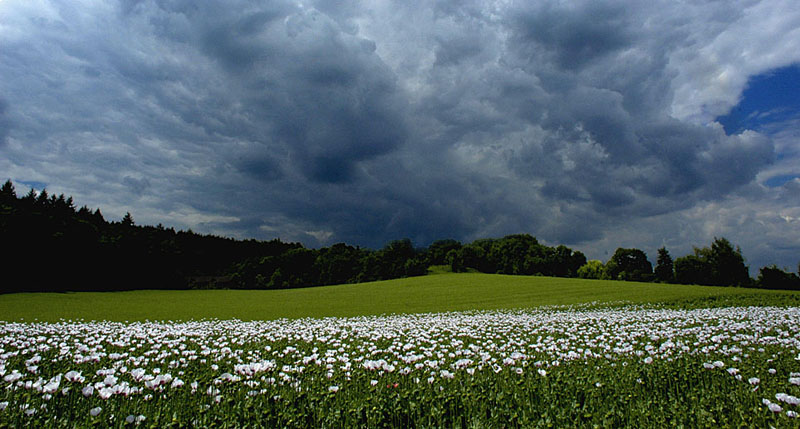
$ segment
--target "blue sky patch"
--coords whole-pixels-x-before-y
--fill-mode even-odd
[[[46,188],[47,184],[43,182],[35,181],[29,181],[19,180],[15,182],[15,188],[18,195],[21,191],[19,184],[26,185],[27,189],[24,190],[28,191],[31,187],[39,191]]]
[[[775,69],[763,74],[751,77],[740,101],[728,114],[717,118],[718,122],[722,124],[727,135],[737,134],[747,129],[758,130],[767,124],[785,121],[800,114],[800,65],[795,64],[791,66]]]
[[[786,183],[795,179],[796,178],[800,177],[800,175],[794,174],[790,174],[786,175],[780,175],[774,176],[766,180],[764,183],[765,186],[775,188],[773,187],[778,187],[782,186]]]

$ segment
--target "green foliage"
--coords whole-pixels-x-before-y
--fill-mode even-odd
[[[94,212],[87,207],[75,208],[72,198],[31,190],[25,197],[17,198],[12,182],[7,181],[0,190],[0,241],[16,250],[6,262],[22,271],[38,272],[35,281],[5,282],[0,292],[108,290],[124,290],[142,288],[239,288],[278,289],[369,281],[423,275],[427,272],[428,262],[424,252],[416,250],[408,239],[395,241],[377,252],[352,247],[342,243],[318,250],[307,249],[298,243],[284,243],[277,239],[270,241],[236,240],[169,228],[136,225],[129,211],[119,222],[107,222],[98,208]],[[453,243],[439,243],[446,248]],[[47,268],[42,270],[42,260]]]
[[[601,261],[597,260],[589,260],[584,265],[579,268],[577,273],[579,278],[588,279],[602,279],[606,278],[605,267]]]
[[[726,286],[750,286],[752,283],[740,249],[735,247],[725,238],[716,238],[710,247],[694,248],[694,255],[689,255],[676,259],[674,264],[676,281],[683,284],[696,284]]]
[[[449,264],[448,255],[451,251],[458,251],[463,245],[458,241],[450,239],[436,240],[428,247],[427,252],[429,265],[442,265]]]
[[[662,246],[658,251],[657,263],[654,272],[655,279],[660,282],[667,283],[671,283],[675,281],[674,263],[672,258],[666,248]]]
[[[634,249],[618,248],[615,253],[606,265],[606,273],[610,279],[630,281],[650,281],[652,278],[652,266],[644,252],[638,249]]]
[[[761,267],[757,281],[757,285],[762,288],[792,290],[800,290],[800,277],[796,274],[780,270],[776,265],[765,267]]]
[[[485,273],[492,273],[518,275],[540,275],[564,277],[575,277],[579,268],[586,263],[586,257],[580,252],[574,252],[566,246],[561,245],[554,248],[540,244],[535,237],[525,234],[505,236],[501,239],[481,239],[448,253],[448,259],[454,272],[463,272],[472,269]]]
[[[76,209],[71,197],[50,195],[45,189],[38,193],[33,189],[21,198],[17,198],[12,184],[9,180],[0,191],[0,239],[4,245],[14,249],[5,262],[23,272],[37,272],[36,278],[27,278],[23,281],[5,281],[0,288],[0,292],[43,291],[122,290],[146,287],[151,288],[225,287],[231,284],[230,268],[236,263],[241,263],[249,258],[280,254],[299,245],[283,243],[278,240],[268,242],[240,241],[208,235],[200,235],[170,228],[135,225],[129,212],[120,222],[107,222],[98,208],[93,211],[86,206]]]
[[[698,253],[696,248],[695,254],[677,258],[674,263],[676,282],[682,284],[703,284],[707,285],[712,284],[711,275],[712,270],[709,263],[705,257]]]
[[[749,286],[751,282],[748,271],[748,267],[745,264],[744,259],[738,246],[734,249],[733,245],[725,238],[716,238],[712,244],[708,260],[711,263],[713,284],[724,286],[728,285],[739,286]]]

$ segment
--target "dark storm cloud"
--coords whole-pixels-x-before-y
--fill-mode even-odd
[[[582,4],[568,5],[546,2],[541,2],[517,12],[511,21],[515,35],[514,41],[525,53],[533,58],[542,59],[552,56],[559,67],[571,70],[580,68],[594,60],[603,57],[629,45],[632,37],[629,32],[633,25],[627,12],[628,2],[619,3],[609,2],[587,2]]]
[[[653,246],[677,225],[669,216],[691,223],[699,235],[724,233],[704,227],[712,209],[727,204],[726,213],[751,213],[752,200],[772,207],[766,226],[797,216],[754,182],[774,161],[776,140],[784,153],[793,153],[791,139],[749,131],[728,135],[712,119],[735,103],[750,73],[759,73],[790,59],[794,39],[774,44],[774,34],[753,29],[776,28],[786,34],[791,18],[771,13],[780,1],[740,4],[649,2],[411,2],[365,4],[361,2],[120,1],[89,8],[73,2],[43,1],[37,8],[21,0],[2,0],[0,35],[0,170],[14,180],[50,183],[84,203],[120,216],[130,210],[139,223],[156,223],[241,237],[284,238],[318,246],[340,241],[375,247],[405,236],[423,244],[446,236],[464,240],[527,231],[548,242],[583,245],[600,255],[605,245]],[[792,182],[768,192],[789,192]]]

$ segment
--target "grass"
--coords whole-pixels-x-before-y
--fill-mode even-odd
[[[637,427],[800,427],[800,371],[797,347],[800,293],[730,288],[466,273],[456,274],[435,270],[430,276],[373,283],[275,291],[169,291],[145,290],[128,292],[0,295],[0,319],[15,321],[104,320],[97,323],[0,323],[0,427]],[[322,319],[318,317],[524,308],[542,306],[617,302],[669,309],[653,311],[627,306],[589,311],[519,311],[409,315],[354,319]],[[255,321],[210,320],[183,324],[166,321],[205,319],[243,319],[305,318],[301,320]],[[765,305],[789,308],[704,308]],[[165,323],[108,323],[159,319]],[[671,311],[702,307],[700,311]]]
[[[428,276],[369,283],[286,290],[257,291],[251,290],[213,290],[179,291],[147,290],[120,292],[32,293],[0,295],[0,319],[11,321],[57,321],[61,319],[73,319],[119,321],[217,319],[266,320],[286,318],[375,315],[385,314],[526,308],[548,305],[566,305],[598,302],[659,303],[684,307],[732,305],[800,305],[799,293],[720,287],[658,284],[561,278],[494,275],[475,273],[447,274],[440,270]]]
[[[800,389],[797,337],[800,317],[795,308],[727,308],[690,311],[646,310],[629,307],[588,311],[518,311],[408,315],[369,318],[260,321],[207,321],[183,323],[0,323],[0,427],[132,427],[439,428],[543,428],[800,427],[797,417]]]

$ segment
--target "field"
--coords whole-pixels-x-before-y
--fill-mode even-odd
[[[195,320],[207,318],[250,320],[272,320],[282,318],[325,317],[342,317],[389,314],[530,308],[546,305],[568,305],[594,302],[635,304],[700,300],[706,302],[722,301],[745,305],[764,301],[800,305],[800,295],[787,292],[704,286],[677,285],[540,277],[510,276],[471,273],[457,274],[447,273],[414,278],[370,283],[272,291],[229,290],[174,291],[146,290],[123,292],[14,294],[0,295],[0,319],[11,321],[57,321],[61,319],[78,320],[134,321],[155,320]]]
[[[189,427],[732,427],[799,427],[800,378],[800,314],[797,294],[735,289],[540,278],[446,274],[381,283],[271,292],[219,291],[170,292],[146,291],[109,294],[36,294],[0,296],[0,366],[0,427]]]

